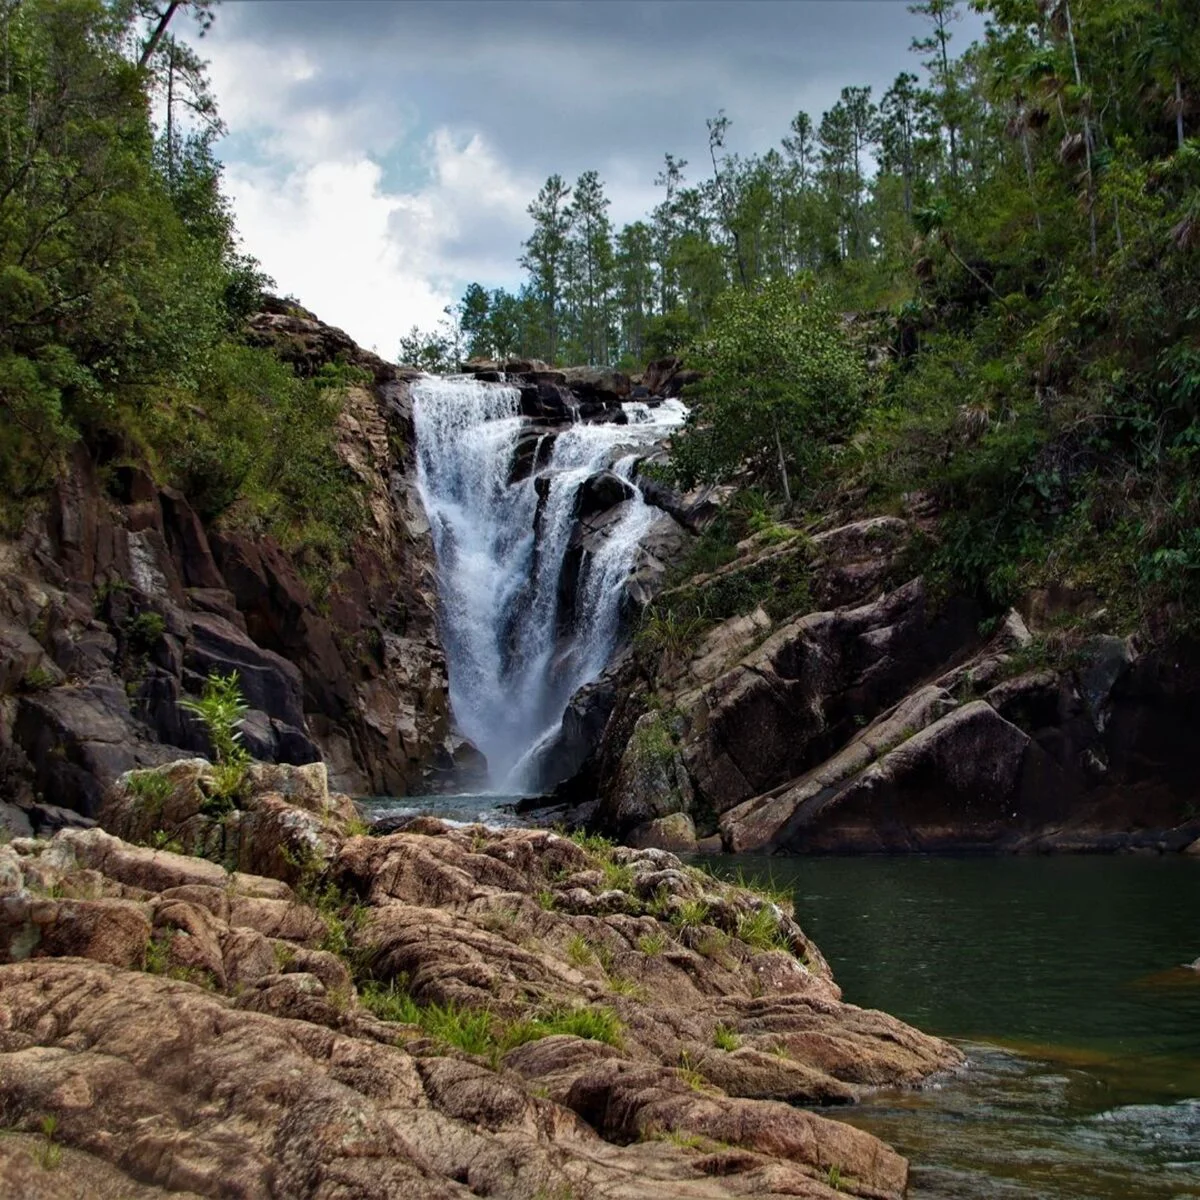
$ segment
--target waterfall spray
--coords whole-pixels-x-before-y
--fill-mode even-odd
[[[536,749],[556,731],[572,694],[603,671],[612,655],[619,632],[622,595],[640,543],[656,517],[632,478],[637,448],[652,444],[683,423],[687,409],[672,400],[655,409],[639,404],[623,405],[627,423],[572,424],[557,431],[548,460],[523,480],[509,481],[522,429],[517,388],[465,378],[426,378],[413,384],[419,490],[430,520],[437,560],[441,629],[449,667],[451,704],[457,726],[486,756],[491,786],[520,791],[538,787]],[[576,518],[579,490],[590,476],[610,468],[629,485],[631,495],[616,511],[576,580],[575,618],[569,629],[559,629],[560,589]]]

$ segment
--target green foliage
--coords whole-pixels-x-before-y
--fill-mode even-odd
[[[148,845],[153,849],[179,854],[185,853],[182,842],[170,835],[167,831],[160,829],[155,829],[148,840]]]
[[[568,939],[565,949],[568,962],[577,967],[589,966],[596,962],[596,957],[590,942],[583,935],[575,934]]]
[[[159,613],[147,610],[139,613],[130,620],[125,629],[126,636],[133,647],[140,652],[147,652],[160,640],[165,632],[166,624],[164,617]]]
[[[860,417],[865,391],[865,371],[842,329],[841,317],[827,293],[807,279],[784,279],[771,282],[755,293],[732,290],[719,299],[715,319],[689,358],[702,373],[687,430],[675,440],[673,455],[677,472],[685,482],[726,479],[749,466],[757,479],[776,479],[781,494],[790,502],[794,487],[806,487],[832,444],[848,436]]]
[[[175,932],[169,929],[152,934],[147,940],[145,951],[145,969],[147,973],[159,975],[166,975],[169,971],[171,943]]]
[[[714,1030],[713,1039],[714,1047],[725,1051],[732,1051],[738,1049],[741,1043],[740,1038],[733,1028],[722,1023],[717,1025]]]
[[[155,819],[161,814],[165,802],[171,795],[173,786],[170,780],[159,771],[150,769],[131,772],[127,778],[128,789],[138,799],[145,811]]]
[[[243,697],[237,672],[232,670],[227,676],[214,671],[207,677],[200,698],[186,697],[179,702],[181,707],[199,718],[209,738],[216,764],[246,763],[249,757],[242,746],[240,726],[249,708]]]
[[[312,380],[300,380],[269,352],[240,344],[242,321],[258,307],[265,278],[239,248],[213,145],[222,128],[198,57],[169,35],[142,70],[124,55],[141,40],[137,23],[148,6],[90,0],[27,0],[6,12],[0,97],[5,149],[0,161],[0,495],[0,525],[15,527],[25,503],[52,483],[80,440],[103,466],[114,453],[149,468],[160,481],[181,488],[203,516],[276,536],[288,549],[312,548],[301,560],[318,591],[327,586],[363,516],[358,485],[336,456],[334,426],[342,403],[338,389],[366,381],[362,369],[330,363]],[[149,92],[162,86],[164,127],[151,126]],[[135,649],[147,649],[153,629],[134,630]],[[185,107],[194,121],[188,133],[179,120]]]
[[[35,665],[27,670],[22,678],[21,683],[23,689],[31,692],[44,691],[54,686],[56,682],[56,677],[52,671],[40,665]]]
[[[61,1164],[62,1154],[62,1147],[54,1140],[58,1127],[57,1117],[51,1114],[44,1117],[40,1123],[39,1129],[41,1138],[37,1154],[38,1165],[44,1170],[54,1170]]]
[[[670,940],[662,930],[641,935],[638,939],[637,944],[638,950],[649,957],[656,957],[666,949]]]
[[[705,924],[708,920],[711,912],[710,905],[701,899],[683,901],[671,911],[670,918],[671,924],[682,930],[698,928]]]
[[[770,907],[764,906],[738,918],[737,936],[752,947],[761,950],[778,949],[790,952],[791,947],[790,940],[782,930],[777,916]]]
[[[417,1026],[428,1036],[472,1055],[489,1058],[495,1065],[502,1054],[520,1045],[554,1035],[566,1034],[615,1046],[621,1046],[623,1026],[613,1009],[603,1006],[555,1006],[529,1017],[503,1022],[487,1009],[471,1009],[451,1004],[418,1005],[400,980],[385,985],[371,980],[360,990],[360,1003],[381,1020]]]

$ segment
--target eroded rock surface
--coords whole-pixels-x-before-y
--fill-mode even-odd
[[[819,952],[775,900],[712,880],[662,850],[632,850],[536,830],[456,829],[425,818],[386,838],[357,837],[344,798],[329,795],[313,768],[266,768],[244,810],[260,813],[273,795],[300,817],[321,817],[324,855],[291,882],[125,841],[99,829],[65,829],[49,840],[18,839],[0,849],[0,1111],[13,1134],[0,1140],[0,1182],[28,1196],[456,1197],[701,1198],[853,1195],[901,1200],[907,1164],[874,1137],[802,1107],[851,1103],[864,1087],[914,1083],[961,1060],[954,1049],[887,1016],[844,1004]],[[158,816],[173,822],[203,781],[195,762],[166,768],[176,788]],[[101,811],[132,823],[129,780],[123,780]],[[226,819],[193,811],[173,828]]]
[[[449,725],[446,665],[436,629],[433,551],[411,473],[412,419],[408,373],[360,349],[343,333],[296,307],[271,301],[251,322],[247,336],[310,376],[334,361],[363,369],[370,382],[341,389],[335,450],[364,498],[365,521],[337,578],[318,597],[309,586],[312,551],[288,552],[271,538],[200,517],[185,497],[132,465],[101,466],[80,447],[69,468],[14,541],[0,543],[0,795],[38,829],[37,798],[94,819],[104,789],[123,771],[209,750],[202,728],[178,706],[181,697],[198,691],[208,673],[236,671],[251,709],[244,731],[247,746],[261,759],[299,765],[324,758],[345,791],[402,794],[413,789],[446,748]]]

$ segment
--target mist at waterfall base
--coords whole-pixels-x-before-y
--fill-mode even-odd
[[[623,593],[643,538],[661,512],[645,502],[633,476],[637,459],[685,421],[687,409],[676,400],[654,407],[630,402],[622,406],[627,423],[579,423],[544,431],[554,441],[547,459],[540,443],[533,457],[535,470],[524,479],[509,483],[519,438],[531,425],[519,415],[519,392],[515,387],[465,378],[427,378],[413,384],[419,490],[430,524],[437,559],[441,633],[448,660],[451,704],[456,727],[486,757],[489,788],[516,795],[539,789],[538,752],[554,737],[572,694],[605,670],[619,637]],[[580,569],[574,619],[569,629],[559,629],[560,582],[575,521],[579,489],[590,476],[609,468],[631,485],[633,496],[622,504]]]

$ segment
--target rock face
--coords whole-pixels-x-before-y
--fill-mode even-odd
[[[1109,849],[1135,845],[1180,850],[1200,837],[1200,823],[1188,806],[1186,723],[1200,715],[1200,654],[1179,645],[1166,654],[1139,654],[1132,640],[1098,636],[1080,644],[1069,669],[1048,670],[1032,661],[1034,636],[1019,614],[1011,611],[986,643],[977,634],[978,613],[962,601],[932,600],[922,579],[903,577],[909,525],[896,517],[879,517],[777,544],[749,538],[733,562],[678,589],[686,610],[716,613],[759,595],[765,604],[704,626],[681,647],[670,642],[655,661],[625,664],[591,754],[577,754],[582,774],[563,796],[576,801],[591,787],[600,792],[595,824],[638,845],[665,819],[690,817],[700,837],[718,832],[726,850],[823,852],[970,849]],[[646,712],[648,688],[653,688],[655,710]],[[774,580],[790,586],[780,600]]]
[[[245,810],[260,813],[272,794],[304,816],[323,806],[326,859],[294,885],[201,859],[133,845],[100,830],[64,830],[48,841],[20,839],[0,848],[0,1102],[10,1134],[0,1141],[0,1181],[11,1195],[92,1196],[396,1197],[485,1195],[522,1200],[568,1194],[580,1200],[852,1196],[902,1200],[907,1163],[872,1136],[802,1107],[851,1103],[863,1088],[913,1083],[962,1061],[956,1050],[885,1015],[845,1005],[818,951],[777,903],[699,874],[666,852],[582,845],[553,832],[453,829],[425,818],[386,838],[349,836],[343,800],[323,794],[314,768],[263,768]],[[181,797],[197,769],[186,761],[166,768]],[[102,811],[127,815],[130,780],[124,779]]]
[[[203,731],[177,704],[212,672],[237,672],[252,710],[245,727],[246,742],[256,757],[295,765],[325,759],[340,787],[360,793],[406,793],[443,752],[449,729],[446,668],[436,629],[432,546],[410,474],[412,430],[407,374],[358,349],[345,334],[300,311],[278,304],[251,320],[249,337],[310,375],[335,358],[369,370],[374,383],[344,389],[336,451],[364,491],[368,519],[343,571],[319,602],[303,580],[301,556],[289,554],[271,539],[204,523],[183,496],[127,466],[102,476],[83,452],[15,542],[0,544],[0,796],[30,814],[39,796],[93,818],[105,787],[125,770],[209,750]]]

